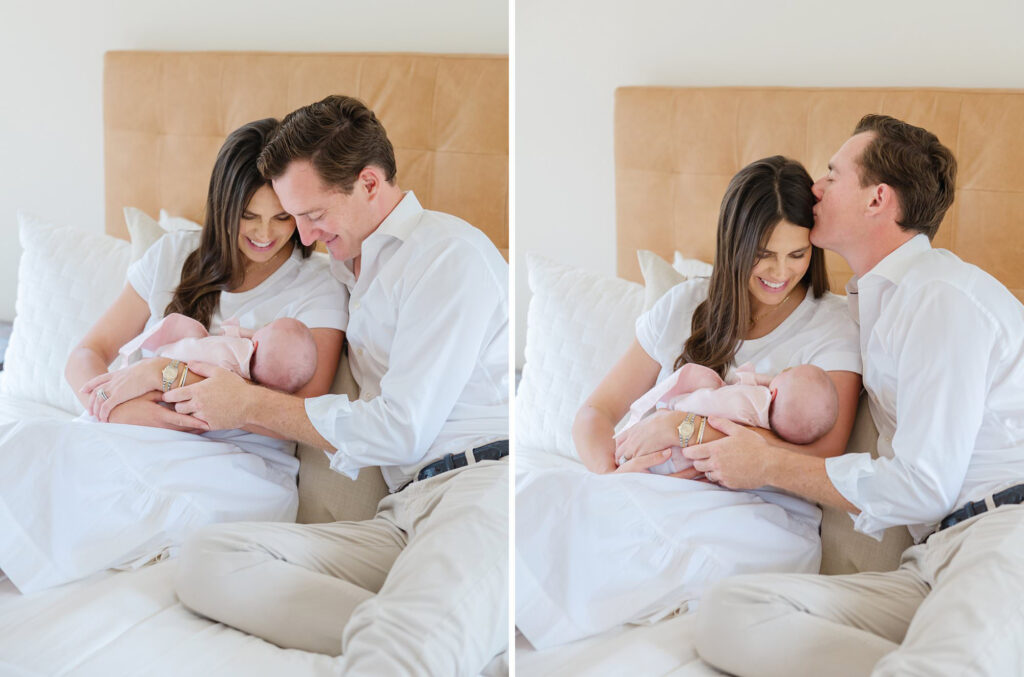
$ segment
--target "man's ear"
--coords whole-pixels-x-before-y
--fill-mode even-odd
[[[880,214],[893,209],[898,213],[899,209],[899,204],[897,196],[893,188],[887,184],[883,183],[878,183],[872,189],[868,206],[868,213],[872,215]]]
[[[367,197],[371,199],[376,196],[380,189],[383,178],[377,168],[372,166],[366,166],[360,173],[357,179],[358,186],[367,193]]]

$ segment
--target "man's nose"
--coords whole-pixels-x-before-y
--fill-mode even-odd
[[[299,233],[301,242],[305,246],[311,246],[316,242],[319,231],[311,226],[310,224],[301,217],[296,219],[296,226]]]

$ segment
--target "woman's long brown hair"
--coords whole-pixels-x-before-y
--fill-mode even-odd
[[[180,282],[164,314],[181,313],[198,321],[208,328],[219,304],[220,292],[235,289],[244,282],[245,261],[238,245],[239,224],[243,213],[256,191],[271,182],[261,177],[257,167],[257,157],[280,126],[275,118],[267,118],[244,125],[230,134],[219,151],[210,179],[205,214],[205,224],[201,233],[199,247],[188,256],[183,264]],[[297,229],[290,238],[306,258],[311,254],[312,247],[302,246]]]
[[[811,188],[813,181],[800,163],[780,155],[752,162],[733,177],[723,198],[718,221],[716,253],[707,299],[698,306],[692,316],[691,333],[675,363],[676,369],[687,363],[697,363],[711,368],[724,378],[749,327],[751,315],[748,284],[759,250],[766,246],[775,226],[783,220],[809,229],[813,226],[813,208],[815,201]],[[820,297],[829,289],[823,250],[812,246],[810,265],[801,281],[808,284],[815,298]]]

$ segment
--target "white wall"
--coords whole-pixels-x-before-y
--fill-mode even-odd
[[[36,2],[0,0],[0,320],[14,317],[17,262],[21,252],[17,242],[16,211],[24,208],[51,222],[103,232],[104,210],[102,115],[102,60],[105,50],[400,51],[466,53],[508,53],[508,5],[506,0],[390,0],[386,2],[354,2],[350,0],[293,0],[287,3],[259,3],[248,0],[178,0],[174,2],[147,2],[143,0],[40,0]]]
[[[613,131],[613,91],[620,85],[752,86],[933,86],[990,88],[1024,88],[1023,5],[1019,0],[982,0],[967,5],[957,0],[840,0],[836,1],[640,0],[517,0],[515,6],[515,189],[517,350],[521,364],[528,296],[524,252],[537,252],[559,261],[609,275],[615,275]]]

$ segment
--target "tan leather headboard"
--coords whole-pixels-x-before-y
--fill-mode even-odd
[[[396,151],[399,186],[414,190],[423,206],[457,215],[484,231],[500,250],[508,249],[508,57],[424,54],[348,54],[216,52],[123,52],[106,53],[104,82],[106,231],[116,237],[128,237],[121,209],[131,205],[155,216],[160,209],[201,222],[209,177],[217,151],[228,133],[246,122],[269,116],[280,117],[297,108],[336,93],[356,96],[374,110],[386,128]]]
[[[1024,300],[1024,91],[930,89],[657,88],[631,87],[617,90],[615,118],[616,206],[619,276],[639,281],[636,249],[649,249],[669,259],[674,250],[712,262],[718,211],[728,181],[743,165],[778,153],[802,161],[814,179],[824,174],[831,156],[850,135],[860,116],[869,113],[889,114],[932,131],[955,153],[959,167],[956,198],[934,240],[935,246],[947,248],[996,277]],[[841,292],[851,273],[844,260],[829,251],[827,258],[833,290]]]

